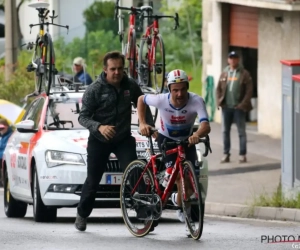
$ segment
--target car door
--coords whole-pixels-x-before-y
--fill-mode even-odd
[[[17,180],[16,181],[16,185],[19,194],[22,194],[22,197],[28,199],[32,197],[31,192],[31,183],[30,185],[31,177],[31,170],[30,166],[31,162],[31,154],[32,148],[30,145],[31,139],[37,134],[33,133],[16,132],[18,133],[17,140],[13,143],[15,143],[16,153],[16,166],[15,168]],[[30,120],[34,121],[34,129],[38,129],[38,127],[45,100],[43,97],[41,97],[34,100],[26,111],[22,121],[26,120]]]

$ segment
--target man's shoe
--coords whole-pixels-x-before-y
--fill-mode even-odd
[[[221,160],[221,163],[226,163],[230,162],[230,154],[225,154]]]
[[[81,217],[78,213],[76,219],[75,224],[75,228],[80,231],[84,231],[86,230],[87,220],[88,219]]]
[[[241,155],[239,161],[239,163],[246,163],[247,161],[246,155]]]

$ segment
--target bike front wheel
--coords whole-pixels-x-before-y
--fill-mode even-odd
[[[202,198],[197,176],[196,176],[193,165],[190,161],[186,161],[182,164],[183,168],[183,178],[182,180],[183,190],[185,190],[186,197],[184,197],[184,192],[182,192],[182,206],[185,218],[185,223],[189,230],[190,235],[193,239],[197,240],[201,237],[203,229],[203,223],[202,202]]]
[[[148,168],[145,172],[146,162],[139,160],[135,160],[129,164],[124,172],[121,185],[121,193],[120,202],[121,210],[124,222],[130,233],[137,237],[142,237],[148,234],[152,227],[154,223],[154,219],[157,219],[161,216],[162,206],[160,198],[153,192],[155,191],[153,175]],[[149,204],[154,205],[149,207]]]

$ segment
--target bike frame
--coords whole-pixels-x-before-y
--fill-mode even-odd
[[[153,173],[155,189],[156,189],[157,193],[161,198],[163,206],[163,208],[166,204],[171,193],[173,189],[174,184],[177,178],[178,173],[180,173],[181,180],[182,184],[182,191],[184,199],[185,200],[187,200],[183,175],[183,168],[182,163],[186,160],[185,155],[185,150],[183,146],[179,144],[176,148],[172,149],[166,151],[166,155],[177,153],[177,156],[176,161],[173,167],[173,170],[167,185],[163,192],[159,186],[159,182],[156,177],[156,176],[158,172],[156,164],[156,160],[157,158],[162,156],[161,152],[160,154],[152,155],[144,170],[141,175],[132,191],[132,195],[134,194],[137,187],[143,177],[148,168]],[[192,183],[195,194],[198,199],[199,194],[197,190],[195,189],[195,185],[196,184]]]
[[[144,38],[152,37],[151,40],[151,46],[148,46],[148,66],[151,71],[153,67],[153,66],[156,62],[155,53],[155,48],[157,36],[159,33],[159,24],[158,19],[154,19],[153,23],[151,25],[147,26],[146,31],[142,37],[142,38],[146,39]]]
[[[136,17],[139,13],[141,10],[138,8],[131,6],[133,7],[122,7],[118,5],[118,0],[115,9],[119,11],[118,17],[119,19],[123,19],[122,15],[120,10],[128,10],[130,11],[129,16],[129,27],[127,35],[127,48],[125,49],[128,50],[128,45],[129,47],[130,45],[130,41],[132,38],[134,30],[135,32],[136,21]],[[134,56],[132,53],[133,52],[131,47],[129,48],[128,54],[125,50],[125,53],[124,50],[125,47],[123,43],[123,30],[120,30],[120,26],[119,29],[120,41],[122,44],[122,53],[124,52],[126,57],[126,59],[132,59],[131,57],[133,56],[137,58],[137,57],[136,53]],[[119,20],[119,27],[121,22]],[[137,76],[137,72],[135,72],[136,77]],[[116,11],[115,13],[115,19],[116,17]]]

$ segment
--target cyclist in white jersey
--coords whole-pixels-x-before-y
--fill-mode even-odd
[[[169,141],[188,139],[190,144],[185,147],[187,160],[189,160],[193,163],[195,163],[197,159],[195,144],[199,143],[199,138],[203,137],[210,133],[210,126],[206,106],[202,97],[194,93],[188,92],[189,84],[188,78],[186,74],[183,70],[176,69],[169,73],[167,79],[167,86],[170,93],[160,94],[156,95],[150,94],[140,96],[138,100],[138,108],[137,106],[141,134],[149,137],[151,127],[146,122],[145,117],[147,105],[156,107],[160,112],[160,126],[157,139],[159,148],[165,137]],[[180,176],[178,175],[176,182],[178,189],[178,194],[172,194],[172,200],[175,205],[181,206],[181,187]],[[166,168],[174,166],[177,154],[167,155],[166,162]],[[193,129],[197,114],[200,124],[198,128],[193,134]],[[167,147],[167,149],[173,148],[177,146]]]

